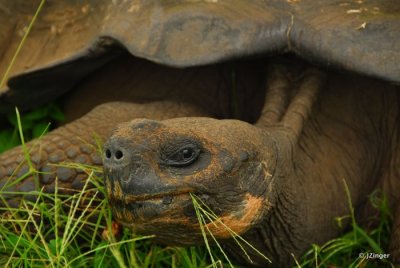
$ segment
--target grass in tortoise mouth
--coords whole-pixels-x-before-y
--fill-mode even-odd
[[[270,259],[258,250],[242,237],[234,231],[222,221],[200,197],[192,191],[187,189],[177,191],[138,196],[130,196],[128,195],[121,199],[111,196],[109,201],[116,208],[122,208],[123,213],[127,208],[130,214],[136,214],[136,210],[144,209],[146,204],[151,203],[161,203],[164,205],[170,205],[175,197],[188,195],[193,205],[200,229],[208,252],[212,262],[212,267],[217,267],[218,262],[215,258],[210,246],[210,236],[224,258],[228,263],[230,267],[234,267],[229,258],[216,238],[207,223],[211,223],[217,228],[222,228],[228,231],[236,243],[240,248],[251,263],[253,263],[253,261],[243,245],[244,244],[258,255],[271,263]],[[129,226],[133,224],[130,222],[120,218],[117,220],[124,225]],[[147,209],[154,209],[151,207],[147,207]]]
[[[169,193],[153,195],[139,196],[127,196],[123,199],[119,199],[114,197],[110,197],[109,202],[110,206],[117,212],[115,216],[123,225],[128,227],[134,225],[131,219],[135,219],[140,222],[144,220],[157,217],[161,214],[174,202],[177,197],[183,196],[187,196],[190,194],[186,192],[175,193]]]
[[[111,218],[110,210],[104,211],[104,206],[108,207],[104,199],[98,198],[99,190],[105,195],[101,179],[96,177],[94,173],[102,173],[99,168],[73,163],[62,163],[54,165],[86,171],[88,178],[81,192],[66,196],[59,194],[55,186],[56,192],[52,194],[34,191],[34,195],[38,197],[35,203],[28,205],[23,201],[22,207],[9,213],[18,214],[27,214],[28,220],[21,220],[19,216],[15,216],[17,220],[11,223],[6,219],[0,219],[4,225],[12,225],[10,234],[7,228],[0,227],[0,238],[7,237],[7,241],[2,241],[4,246],[11,250],[10,257],[4,260],[7,266],[14,262],[14,257],[18,260],[38,260],[43,264],[54,267],[61,263],[68,266],[86,262],[86,256],[109,250],[120,267],[126,267],[124,258],[119,249],[122,245],[133,243],[140,240],[151,238],[153,236],[140,236],[117,242],[113,235]],[[178,191],[139,196],[129,196],[123,200],[114,199],[123,205],[127,203],[135,203],[152,202],[160,199],[163,203],[170,204],[175,198],[187,195],[189,200],[193,196],[190,189],[183,189]],[[83,253],[79,253],[74,257],[66,257],[75,246],[79,247],[76,241],[82,239],[81,235],[90,238],[92,245],[96,243],[96,234],[105,227],[100,223],[105,220],[107,221],[107,239],[109,243],[105,245],[100,245]],[[223,267],[223,261],[216,259],[215,254],[208,248],[213,267]],[[23,149],[27,162],[30,167],[30,153],[24,142],[22,131],[20,131]],[[50,225],[46,227],[42,222],[38,223],[33,215],[44,215],[41,217],[49,217]],[[55,235],[56,240],[51,240],[48,245],[48,233],[45,228],[50,228]],[[132,255],[129,266],[136,267],[143,267]],[[31,175],[38,171],[31,168],[27,171]],[[229,266],[233,267],[226,254],[222,251],[224,257],[228,260]],[[88,183],[92,183],[96,186],[88,190]],[[94,223],[89,218],[98,217],[98,221]],[[20,236],[13,234],[13,230],[19,230]],[[59,233],[59,226],[64,226],[63,233]],[[15,251],[22,247],[22,256]],[[38,244],[30,245],[35,240],[39,240]],[[92,229],[88,234],[85,230],[86,228]],[[20,129],[23,129],[19,120],[18,120]],[[46,205],[49,201],[43,201],[50,200],[50,207]],[[37,231],[31,232],[32,227]],[[65,207],[67,214],[63,213]],[[52,214],[55,218],[51,220]],[[87,205],[82,206],[82,202]],[[210,214],[205,214],[207,218]]]
[[[137,241],[150,237],[133,237],[127,231],[118,243],[112,234],[106,241],[100,240],[96,236],[100,229],[105,228],[111,232],[111,213],[104,199],[96,199],[101,203],[93,209],[85,208],[77,216],[78,206],[88,192],[84,191],[68,197],[72,204],[67,211],[64,211],[61,195],[57,193],[50,195],[35,191],[33,194],[38,197],[36,202],[29,205],[24,201],[19,209],[5,208],[1,209],[2,214],[0,218],[0,265],[6,267],[10,266],[17,267],[79,267],[150,267],[164,265],[167,256],[171,258],[170,266],[175,266],[176,258],[184,261],[185,267],[210,267],[199,249],[167,248],[151,245],[149,241],[142,241],[147,247],[145,251],[138,248]],[[331,263],[339,263],[338,267],[344,267],[351,263],[357,267],[364,266],[367,261],[361,259],[355,263],[351,252],[382,252],[382,247],[373,241],[388,240],[392,216],[388,208],[386,197],[377,191],[371,195],[371,202],[383,216],[379,226],[367,233],[356,224],[353,216],[352,230],[339,238],[329,241],[323,246],[314,245],[303,257],[301,265],[296,261],[296,267],[315,267],[318,263],[322,266]],[[190,193],[207,248],[208,254],[212,254],[208,241],[206,219],[213,219],[217,225],[219,220],[196,195]],[[1,78],[0,84],[4,85],[10,71],[45,1],[41,1],[5,73]],[[45,231],[44,218],[49,222],[50,233],[54,238],[49,238],[49,230]],[[216,262],[212,256],[212,267],[223,266],[221,260]],[[18,120],[18,128],[23,144],[22,129],[20,120]],[[98,216],[97,222],[93,223],[88,219],[93,215]],[[160,196],[152,196],[141,201],[151,200],[151,198],[164,198]],[[59,226],[65,227],[63,233],[59,233]],[[0,189],[0,197],[5,193],[4,189]],[[101,222],[104,218],[107,222],[106,227]],[[98,190],[104,192],[100,182]],[[76,164],[71,164],[71,168],[77,168]],[[34,231],[28,230],[33,224]],[[89,181],[95,176],[89,175]],[[91,167],[80,167],[86,170]],[[91,182],[99,183],[98,179]],[[40,223],[36,222],[39,215]],[[364,246],[372,243],[370,247]],[[48,202],[42,202],[47,198]],[[83,247],[89,247],[88,251]]]
[[[266,260],[267,262],[272,263],[270,259],[252,245],[241,236],[234,231],[222,221],[220,217],[214,212],[212,210],[202,199],[195,194],[190,193],[190,195],[202,235],[208,252],[213,264],[213,267],[217,267],[216,265],[217,263],[214,258],[210,247],[209,238],[211,237],[213,241],[225,259],[228,263],[230,267],[234,267],[229,258],[216,238],[210,228],[208,223],[212,224],[217,228],[222,228],[229,232],[232,238],[242,251],[247,258],[250,263],[254,263],[247,251],[244,247],[243,244],[249,248],[262,258]]]
[[[211,250],[209,238],[215,239],[206,225],[211,222],[216,225],[224,225],[221,221],[198,196],[187,191],[179,192],[179,195],[189,194],[191,198],[205,243],[207,252],[200,248],[181,249],[154,245],[149,241],[141,241],[140,245],[145,245],[145,249],[136,245],[136,241],[151,238],[133,235],[125,229],[124,235],[118,242],[113,235],[105,240],[99,240],[97,236],[101,229],[112,230],[111,212],[104,198],[95,198],[93,189],[87,189],[68,197],[57,193],[51,195],[36,191],[25,195],[33,194],[38,197],[36,203],[23,202],[20,208],[16,209],[8,208],[1,209],[2,214],[0,218],[0,242],[1,248],[0,265],[6,267],[12,264],[16,267],[31,267],[27,263],[41,264],[42,266],[86,266],[90,263],[97,267],[144,267],[144,262],[153,265],[164,263],[166,258],[179,258],[185,261],[187,267],[204,267],[208,265],[204,254],[215,256],[216,250]],[[314,267],[315,263],[325,264],[332,263],[340,263],[339,267],[344,267],[354,260],[353,252],[384,252],[385,247],[379,244],[388,240],[390,227],[393,217],[389,210],[386,197],[378,191],[373,193],[370,199],[372,204],[382,214],[382,220],[377,228],[367,232],[359,227],[355,221],[354,215],[351,215],[353,229],[339,238],[332,240],[321,246],[314,245],[302,258],[301,265],[293,255],[297,267]],[[67,166],[71,168],[85,170],[90,178],[86,181],[95,183],[95,189],[105,194],[101,178],[93,179],[93,173],[102,173],[94,167],[73,163],[69,163],[59,166]],[[174,195],[165,193],[137,198],[138,202],[147,201],[157,198],[163,198]],[[93,196],[88,200],[89,204],[95,200],[100,204],[95,207],[81,207],[77,206],[85,199],[84,196]],[[211,257],[213,268],[221,265],[223,257]],[[356,267],[370,261],[363,259],[358,259]],[[18,126],[23,146],[24,146],[20,120],[18,120]],[[65,211],[65,197],[71,202]],[[242,240],[238,235],[232,232],[233,239]],[[29,153],[25,148],[25,155],[29,164]],[[0,189],[0,197],[7,193],[4,189]],[[388,261],[383,260],[380,264],[389,265]],[[93,216],[97,217],[97,221],[90,220]],[[86,246],[82,247],[82,241],[86,241]],[[352,209],[350,197],[348,206]],[[61,234],[59,227],[63,226]],[[30,169],[28,173],[36,171]],[[46,226],[43,221],[49,222]],[[217,248],[223,248],[217,244]],[[38,215],[41,220],[37,221]]]
[[[160,193],[137,196],[125,195],[121,198],[113,195],[109,196],[109,203],[115,210],[120,212],[115,215],[122,224],[128,227],[133,225],[133,223],[126,219],[132,219],[132,217],[141,221],[147,218],[147,219],[156,217],[161,214],[171,205],[178,199],[182,200],[185,196],[189,197],[186,199],[190,200],[189,196],[190,190],[183,189],[179,191],[169,192]]]

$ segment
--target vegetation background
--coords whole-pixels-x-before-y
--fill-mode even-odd
[[[72,163],[62,163],[61,165],[76,169],[80,169],[87,173],[89,178],[83,190],[67,197],[57,193],[47,194],[40,191],[24,193],[25,199],[18,208],[6,207],[0,208],[0,265],[4,267],[151,267],[240,267],[224,253],[223,248],[204,227],[204,220],[212,220],[219,224],[219,219],[203,204],[193,196],[193,202],[205,240],[205,246],[181,248],[158,245],[151,242],[151,237],[132,234],[129,229],[122,229],[112,221],[111,212],[104,197],[104,192],[100,169]],[[357,224],[349,195],[348,200],[352,213],[337,219],[339,227],[344,220],[351,220],[351,228],[343,231],[343,235],[322,245],[314,245],[298,260],[294,255],[295,267],[388,267],[392,266],[387,258],[368,259],[360,257],[362,253],[372,253],[383,254],[387,252],[392,216],[388,208],[386,198],[376,191],[370,198],[370,202],[377,210],[380,217],[380,224],[364,230]],[[18,145],[25,146],[25,140],[39,139],[55,125],[63,121],[64,117],[60,108],[55,102],[20,115],[16,112],[7,116],[7,122],[0,127],[0,153]],[[0,87],[4,86],[9,72],[45,1],[42,0],[9,66],[0,83]],[[4,201],[5,194],[14,194],[7,189],[27,176],[23,176],[0,186],[0,198]],[[28,175],[33,175],[39,172],[31,168]],[[235,233],[231,234],[235,239],[241,240]],[[88,187],[89,183],[95,185],[95,189]],[[29,162],[29,152],[25,160]]]

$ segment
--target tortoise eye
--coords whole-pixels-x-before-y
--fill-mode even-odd
[[[197,146],[193,145],[185,145],[187,146],[181,148],[174,152],[166,156],[164,160],[166,165],[177,167],[182,167],[187,166],[193,163],[197,160],[200,153],[200,149]]]
[[[182,149],[179,153],[179,156],[178,156],[180,160],[187,161],[193,158],[193,157],[195,153],[196,152],[192,149],[194,148],[186,148]]]
[[[184,149],[180,152],[182,159],[189,159],[193,157],[194,151],[192,148],[186,148]]]

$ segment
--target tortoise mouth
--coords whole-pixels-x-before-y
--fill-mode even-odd
[[[160,204],[167,206],[172,204],[173,203],[175,198],[181,196],[189,195],[190,191],[183,191],[181,192],[161,193],[148,195],[134,196],[124,196],[124,198],[118,198],[114,196],[111,197],[109,201],[111,205],[111,206],[122,207],[126,207],[126,208],[138,206],[139,207],[142,205],[147,203]]]
[[[153,201],[161,199],[167,204],[169,203],[164,201],[170,199],[172,200],[175,196],[186,195],[187,195],[192,192],[192,191],[188,189],[183,189],[185,190],[174,191],[164,192],[151,194],[137,195],[124,195],[124,197],[120,199],[115,197],[113,199],[118,202],[119,201],[124,203],[125,204],[135,203],[143,201]]]
[[[192,201],[189,195],[191,191],[184,190],[177,192],[167,192],[148,195],[132,196],[126,196],[122,198],[111,197],[109,202],[114,212],[114,215],[119,222],[126,226],[133,226],[147,221],[164,217],[175,212]]]

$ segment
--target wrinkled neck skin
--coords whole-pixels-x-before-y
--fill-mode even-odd
[[[377,188],[383,190],[394,208],[399,199],[398,190],[400,186],[399,169],[393,162],[399,152],[399,133],[397,128],[399,121],[399,93],[398,88],[378,81],[347,76],[331,75],[326,81],[316,100],[312,104],[312,110],[299,133],[281,123],[257,126],[264,131],[265,139],[270,139],[269,143],[274,144],[276,149],[276,165],[273,172],[271,188],[274,193],[268,197],[270,205],[264,213],[264,219],[244,235],[247,240],[273,261],[272,267],[289,267],[294,261],[293,254],[298,261],[313,242],[320,245],[342,232],[334,218],[350,215],[349,204],[345,189],[347,184],[358,222],[362,224],[373,215],[367,197]],[[264,267],[266,262],[249,249],[250,254],[254,262]],[[236,248],[234,241],[228,243],[228,249]],[[344,222],[344,227],[349,226],[349,222]],[[236,257],[239,250],[234,249]],[[248,258],[242,256],[244,263]]]
[[[398,202],[400,185],[398,163],[399,88],[380,81],[348,75],[327,74],[312,69],[291,75],[285,68],[277,67],[271,71],[261,116],[254,126],[240,120],[221,120],[197,117],[176,118],[159,121],[138,119],[121,125],[114,131],[105,146],[106,158],[104,162],[106,190],[116,219],[141,234],[155,234],[157,241],[168,244],[191,245],[201,243],[203,238],[189,193],[194,193],[209,206],[224,223],[272,260],[272,267],[288,267],[306,251],[313,243],[321,245],[341,232],[334,218],[350,215],[350,207],[345,190],[348,186],[352,205],[360,222],[373,215],[368,205],[368,196],[378,187],[387,194],[392,205]],[[224,241],[229,251],[248,264],[246,256],[230,237],[230,232],[209,221],[205,224],[217,238]],[[248,248],[255,265],[265,267],[268,263]],[[188,148],[197,153],[188,155],[189,162],[185,162],[183,154]],[[343,222],[344,227],[349,227],[349,222]]]

